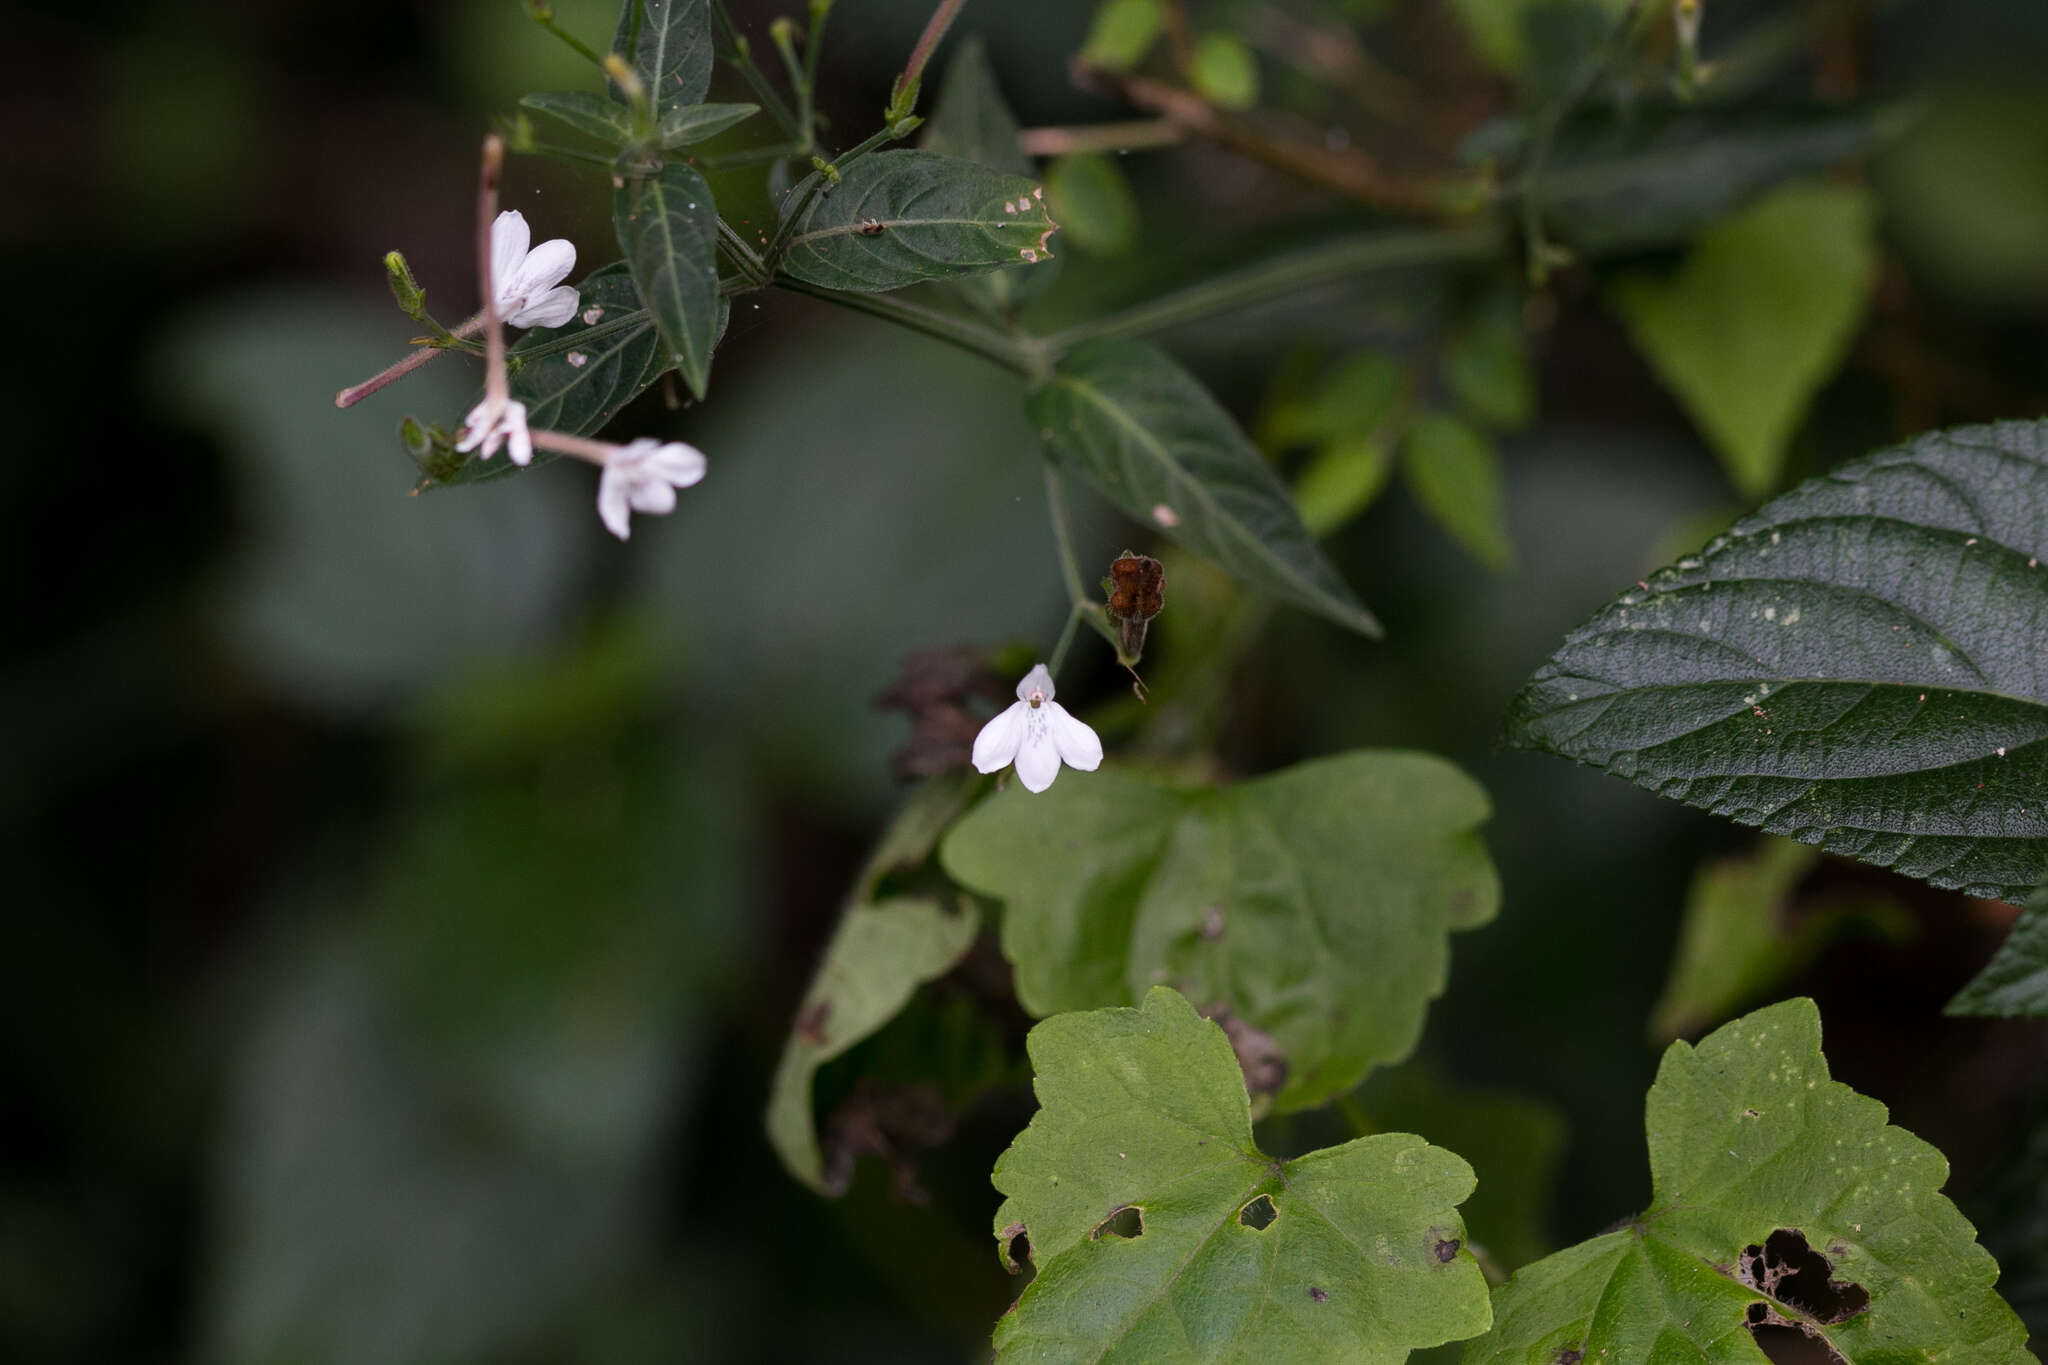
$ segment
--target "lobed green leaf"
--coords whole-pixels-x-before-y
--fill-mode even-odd
[[[1023,1238],[1039,1273],[994,1333],[998,1362],[1176,1365],[1285,1361],[1293,1365],[1397,1365],[1411,1350],[1473,1335],[1489,1322],[1485,1285],[1455,1208],[1473,1189],[1472,1170],[1459,1157],[1410,1134],[1380,1134],[1281,1163],[1253,1145],[1247,1094],[1230,1042],[1180,995],[1161,986],[1147,993],[1141,1006],[1062,1015],[1034,1027],[1028,1042],[1041,1109],[995,1167],[993,1182],[1007,1196],[994,1221],[1001,1255]]]
[[[1596,765],[1670,798],[1947,887],[2018,902],[2039,882],[2048,852],[2048,589],[2048,421],[1952,429],[1858,460],[1776,499],[1703,549],[1645,580],[1595,615],[1536,673],[1509,713],[1508,740]]]

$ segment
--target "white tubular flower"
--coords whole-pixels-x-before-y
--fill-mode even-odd
[[[1014,762],[1018,777],[1026,789],[1036,794],[1048,789],[1056,777],[1062,762],[1081,771],[1095,771],[1104,756],[1100,740],[1091,727],[1078,720],[1054,701],[1054,682],[1045,664],[1037,664],[1016,687],[1017,702],[988,722],[978,734],[972,750],[972,763],[979,772],[992,773]]]
[[[530,230],[521,212],[512,209],[498,214],[491,231],[493,281],[496,309],[503,324],[518,328],[559,327],[573,317],[580,303],[577,289],[560,283],[575,266],[576,248],[566,239],[551,239],[529,250]]]
[[[614,449],[605,462],[597,497],[598,512],[606,527],[622,541],[629,537],[629,520],[631,511],[663,516],[676,506],[676,490],[694,485],[704,477],[708,465],[705,456],[694,447],[681,442],[661,443],[651,438],[641,438]]]
[[[524,404],[507,398],[495,399],[488,395],[468,415],[455,446],[458,453],[479,450],[479,458],[490,459],[502,445],[508,446],[509,459],[521,468],[530,463],[533,451]]]

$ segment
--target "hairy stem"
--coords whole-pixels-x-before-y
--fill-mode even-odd
[[[420,368],[441,354],[455,347],[435,341],[422,341],[403,359],[365,381],[337,393],[334,401],[337,408],[346,409]],[[466,320],[446,335],[452,340],[474,335],[482,326],[482,317],[480,313]]]
[[[506,366],[506,350],[495,301],[492,241],[498,204],[499,182],[505,149],[502,137],[494,132],[484,139],[480,171],[477,207],[477,248],[479,280],[482,303],[480,315],[485,347],[487,400],[500,405],[510,398]]]

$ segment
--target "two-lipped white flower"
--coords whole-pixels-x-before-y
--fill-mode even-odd
[[[533,450],[524,404],[505,396],[493,397],[487,390],[486,397],[469,412],[455,446],[456,451],[466,453],[477,449],[480,458],[489,459],[505,444],[512,463],[523,467],[531,462]]]
[[[661,443],[651,438],[640,438],[613,450],[605,461],[597,498],[598,513],[607,528],[622,541],[629,537],[630,511],[664,516],[676,506],[676,490],[694,485],[706,475],[707,461],[696,447],[680,442]]]
[[[1028,791],[1044,792],[1054,782],[1062,761],[1078,770],[1091,771],[1098,767],[1104,754],[1097,733],[1056,703],[1053,679],[1044,663],[1037,664],[1016,687],[1017,702],[988,722],[977,735],[972,752],[973,766],[981,773],[993,773],[1014,762],[1018,778]]]
[[[576,248],[568,239],[551,239],[529,250],[530,228],[520,211],[506,210],[495,217],[491,232],[493,294],[497,312],[502,323],[517,328],[559,327],[575,315],[580,301],[578,290],[561,283],[575,266]]]

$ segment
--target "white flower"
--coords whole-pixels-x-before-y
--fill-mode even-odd
[[[1053,783],[1062,761],[1078,770],[1095,771],[1104,756],[1100,741],[1092,728],[1074,718],[1054,700],[1054,682],[1044,663],[1036,665],[1016,687],[1017,702],[987,723],[976,737],[972,754],[973,766],[982,773],[993,773],[1014,761],[1019,780],[1031,793],[1043,792]]]
[[[562,326],[575,314],[579,303],[578,290],[560,283],[575,266],[576,248],[567,239],[552,239],[529,251],[530,229],[521,212],[510,210],[501,212],[492,224],[492,269],[496,310],[503,324],[521,328]]]
[[[694,447],[681,442],[660,443],[651,438],[640,438],[614,450],[605,463],[597,498],[598,512],[606,527],[621,540],[628,539],[630,510],[659,516],[671,512],[676,504],[675,489],[692,486],[704,477],[707,465],[704,455]]]
[[[495,399],[488,394],[468,415],[454,449],[467,453],[481,447],[479,458],[487,459],[495,455],[501,444],[509,444],[509,457],[513,463],[522,467],[531,462],[533,450],[527,424],[525,404],[507,398]]]

